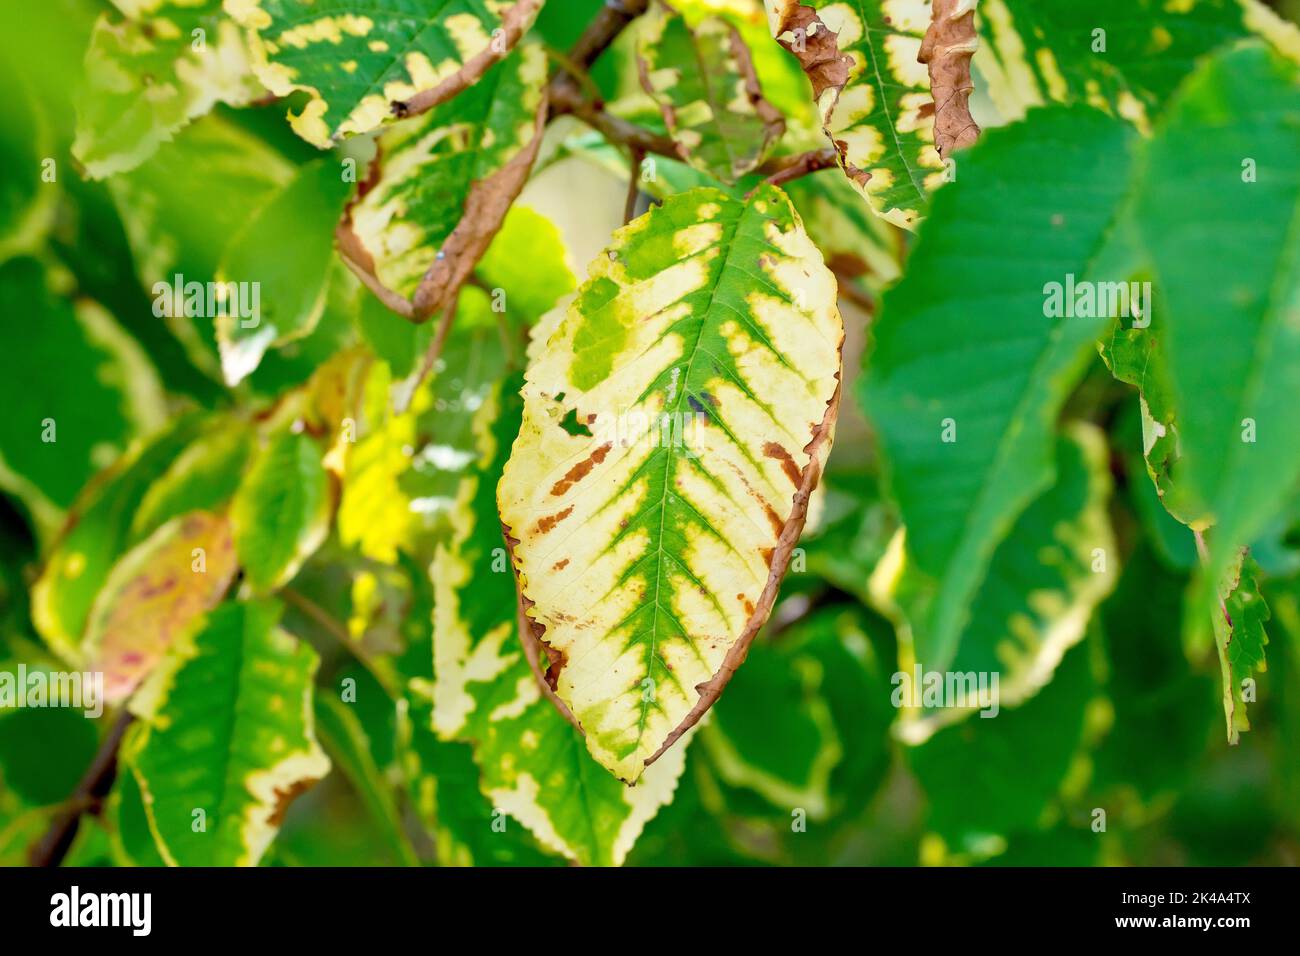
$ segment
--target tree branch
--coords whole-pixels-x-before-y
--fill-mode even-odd
[[[56,867],[62,862],[76,837],[82,814],[88,811],[97,813],[104,797],[109,793],[116,776],[118,751],[127,728],[134,718],[123,705],[73,793],[55,817],[46,833],[29,848],[29,863],[36,867]]]

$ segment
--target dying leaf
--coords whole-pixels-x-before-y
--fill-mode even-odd
[[[589,754],[579,733],[546,698],[521,646],[514,579],[508,566],[496,502],[496,486],[520,423],[522,408],[517,378],[493,392],[474,418],[480,456],[474,469],[461,481],[457,497],[457,521],[451,540],[438,548],[431,570],[434,592],[434,642],[433,727],[444,739],[471,741],[482,775],[481,789],[494,806],[505,810],[531,830],[542,844],[584,865],[620,865],[645,824],[673,794],[684,763],[684,745],[649,770],[635,787],[627,787],[604,771]]]
[[[642,85],[659,106],[669,131],[685,160],[729,185],[756,167],[785,130],[783,117],[763,96],[750,51],[736,26],[721,18],[709,18],[693,26],[666,3],[658,2],[640,39],[639,64]]]
[[[955,93],[967,85],[960,77],[967,19],[946,21],[932,33],[929,45],[923,43],[931,24],[931,4],[924,0],[766,0],[773,36],[797,57],[809,77],[825,133],[838,150],[845,173],[878,214],[895,224],[912,230],[924,215],[929,192],[945,179],[945,164],[937,144],[930,72],[920,58],[923,49],[940,54],[931,64]],[[965,127],[959,118],[965,97],[950,95],[945,101],[945,130]]]
[[[971,74],[971,58],[978,46],[975,24],[975,10],[978,0],[933,0],[932,21],[925,34],[918,59],[927,65],[934,108],[934,143],[940,155],[946,157],[954,150],[971,145],[978,136],[979,130],[970,113],[969,98],[974,89]]]
[[[834,281],[782,191],[764,185],[745,202],[706,187],[675,196],[615,233],[614,244],[591,265],[588,278],[527,372],[523,426],[499,488],[500,513],[512,546],[530,629],[549,654],[551,685],[584,731],[592,756],[629,783],[705,713],[742,660],[752,636],[767,617],[828,453],[838,406],[842,326],[836,306]]]
[[[127,553],[114,565],[91,611],[82,652],[89,669],[103,672],[105,700],[116,703],[130,695],[173,644],[182,639],[223,597],[238,568],[228,522],[225,517],[197,511],[172,519]]]
[[[394,115],[424,110],[450,99],[470,87],[513,47],[535,18],[544,0],[428,0],[413,8],[382,8],[355,0],[225,0],[226,11],[247,28],[256,74],[275,95],[283,96],[304,89],[312,99],[289,121],[296,132],[311,144],[325,149],[346,135],[372,131]]]

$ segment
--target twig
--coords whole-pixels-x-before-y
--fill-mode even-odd
[[[824,147],[793,156],[779,157],[764,163],[759,171],[768,171],[765,181],[768,185],[778,186],[811,173],[838,165],[838,154],[834,148]]]
[[[583,33],[568,54],[568,59],[573,65],[582,69],[589,69],[602,52],[609,47],[626,26],[648,10],[649,0],[606,0],[605,6]]]
[[[641,150],[634,147],[631,151],[631,161],[628,188],[624,209],[623,222],[626,226],[634,217],[637,201],[640,193],[639,184],[641,172],[641,167],[646,154]]]
[[[127,707],[122,707],[73,793],[55,817],[47,831],[29,850],[29,863],[35,867],[51,867],[60,865],[71,847],[78,832],[82,814],[88,811],[97,812],[103,799],[111,788],[116,776],[118,752],[124,735],[133,718]]]
[[[336,640],[359,662],[364,666],[389,695],[396,699],[400,696],[386,673],[360,643],[352,638],[346,628],[327,611],[309,598],[294,589],[286,587],[277,592],[284,600],[309,618]]]

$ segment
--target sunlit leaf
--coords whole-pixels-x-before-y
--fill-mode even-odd
[[[844,334],[835,303],[834,282],[782,192],[766,186],[745,203],[708,188],[677,195],[619,231],[528,371],[523,426],[500,487],[501,518],[510,538],[531,626],[551,654],[552,682],[584,731],[593,756],[623,779],[635,782],[649,761],[698,720],[724,686],[769,610],[827,454],[838,404],[839,351]]]

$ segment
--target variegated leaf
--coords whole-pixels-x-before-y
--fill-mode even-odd
[[[90,669],[104,673],[104,696],[108,702],[117,702],[131,694],[172,645],[183,639],[222,598],[238,570],[229,524],[225,517],[197,511],[172,519],[123,556],[113,567],[92,609],[81,654]]]
[[[414,299],[422,315],[442,306],[441,295],[461,285],[487,247],[525,181],[540,143],[545,111],[543,89],[546,78],[546,58],[539,45],[525,44],[489,70],[473,88],[425,115],[398,124],[379,140],[379,177],[351,209],[340,235],[343,252],[360,276],[381,295],[385,289],[402,299]],[[427,288],[416,292],[427,272]]]
[[[1149,133],[1153,116],[1201,57],[1213,50],[1257,32],[1295,59],[1300,59],[1300,32],[1257,0],[1097,0],[1087,4],[1071,0],[984,0],[979,7],[980,46],[974,60],[991,100],[1007,121],[1019,120],[1030,108],[1052,102],[1083,102],[1115,113]]]
[[[507,529],[531,629],[550,652],[550,682],[583,730],[595,758],[629,783],[702,716],[721,691],[769,612],[829,449],[838,405],[842,331],[833,280],[783,192],[763,185],[744,201],[707,187],[679,194],[617,232],[613,246],[594,261],[584,284],[527,372],[523,425],[499,489],[500,518]]]
[[[1055,456],[1056,482],[1022,513],[994,553],[970,611],[956,655],[947,667],[938,667],[927,653],[934,587],[908,558],[900,530],[871,578],[871,599],[893,618],[903,638],[912,643],[910,655],[926,673],[942,670],[963,675],[999,675],[995,700],[969,695],[957,705],[936,709],[926,704],[920,693],[902,700],[909,713],[903,728],[904,738],[914,743],[929,737],[937,728],[981,710],[996,714],[998,706],[1014,707],[1037,692],[1050,680],[1064,654],[1082,639],[1094,609],[1112,591],[1118,575],[1118,555],[1108,513],[1111,484],[1105,438],[1094,428],[1077,423],[1058,441]]]
[[[514,815],[545,845],[584,865],[619,865],[647,821],[673,794],[684,763],[685,746],[649,770],[637,786],[628,788],[603,771],[586,751],[580,735],[544,696],[520,641],[515,584],[507,560],[496,504],[496,484],[520,424],[522,408],[517,379],[495,391],[474,418],[480,456],[476,469],[460,482],[452,540],[438,547],[431,571],[434,588],[434,728],[443,738],[472,741],[482,774],[482,789],[493,805]]]
[[[507,54],[536,16],[544,0],[399,0],[380,7],[355,0],[225,0],[226,11],[248,28],[255,72],[272,92],[283,97],[295,90],[306,90],[312,99],[289,121],[299,136],[324,149],[344,136],[374,130],[395,114],[420,111],[444,102],[474,84],[491,65]]]
[[[272,436],[253,462],[235,496],[231,508],[234,542],[249,585],[257,592],[272,590],[291,580],[306,559],[322,544],[328,532],[334,504],[330,478],[322,462],[322,450],[309,435],[284,431]]]
[[[101,178],[134,168],[150,156],[179,129],[220,102],[240,107],[265,92],[251,70],[241,29],[222,13],[222,0],[114,0],[128,20],[102,14],[95,27],[86,56],[86,86],[77,100],[77,134],[72,151],[92,178]]]
[[[922,0],[766,0],[773,35],[799,59],[809,77],[826,134],[839,150],[844,171],[880,215],[895,224],[911,230],[924,215],[929,191],[946,179],[944,156],[949,148],[968,145],[976,131],[966,106],[969,82],[969,60],[974,48],[973,0],[940,0],[934,5],[935,27],[930,36],[932,3]],[[942,76],[943,139],[936,139],[936,101],[931,92],[931,75]]]
[[[1245,704],[1256,699],[1256,694],[1246,694],[1247,681],[1253,681],[1255,673],[1267,670],[1264,647],[1269,643],[1264,624],[1270,619],[1270,611],[1260,591],[1258,582],[1259,568],[1247,549],[1240,549],[1233,558],[1227,573],[1219,583],[1216,594],[1219,604],[1213,615],[1213,626],[1222,675],[1222,691],[1228,741],[1236,745],[1241,731],[1251,729]]]
[[[659,107],[680,153],[691,165],[729,184],[756,167],[785,129],[781,114],[764,98],[749,49],[736,27],[722,18],[709,18],[693,26],[666,3],[658,0],[642,35],[638,54],[642,84]]]
[[[318,661],[315,651],[277,626],[283,608],[273,601],[225,604],[210,616],[206,626],[171,657],[134,699],[132,709],[140,719],[123,746],[124,761],[138,780],[150,828],[168,865],[255,866],[274,837],[287,805],[313,782],[324,776],[331,766],[315,738],[311,687]]]

